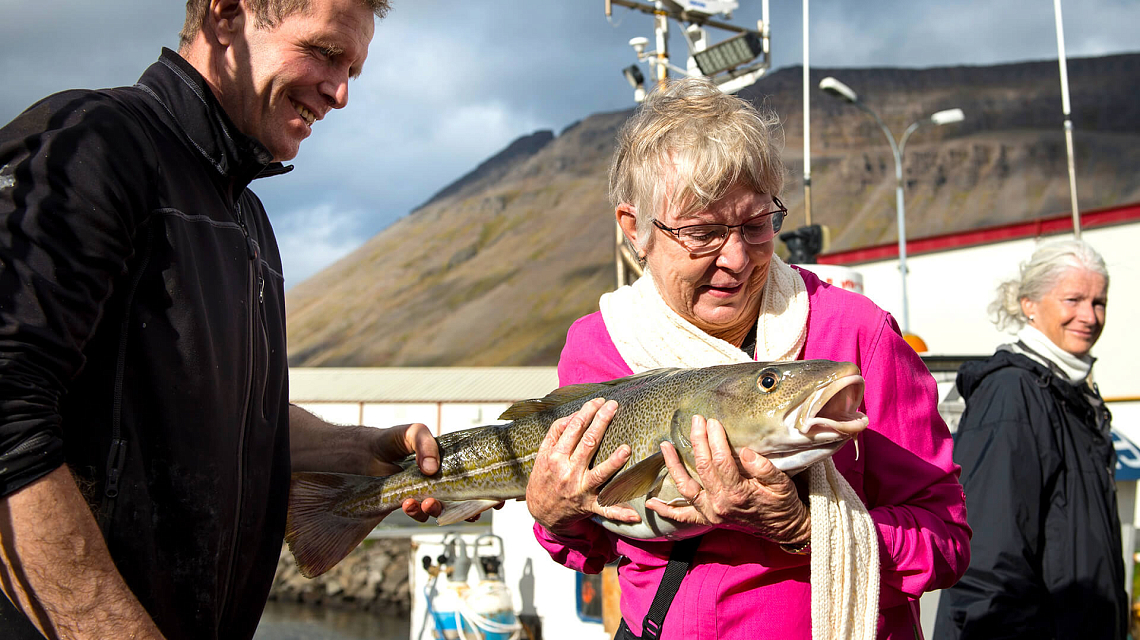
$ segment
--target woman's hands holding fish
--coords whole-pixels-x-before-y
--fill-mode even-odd
[[[743,449],[738,463],[723,427],[718,421],[694,416],[691,437],[697,480],[690,476],[673,445],[667,442],[660,445],[667,467],[679,492],[690,502],[690,506],[674,507],[656,498],[648,500],[645,507],[660,515],[680,522],[723,526],[757,535],[778,543],[799,543],[810,539],[810,511],[800,498],[796,483],[764,457],[749,449]]]
[[[641,521],[637,512],[630,508],[621,506],[601,507],[597,501],[598,491],[602,485],[628,461],[632,451],[628,445],[620,445],[609,458],[590,469],[589,464],[599,446],[605,431],[617,410],[617,403],[599,398],[589,401],[575,415],[553,422],[540,447],[527,485],[526,502],[534,519],[552,534],[571,537],[581,533],[584,521],[596,514],[615,521],[634,523]]]

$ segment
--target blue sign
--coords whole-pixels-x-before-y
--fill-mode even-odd
[[[1114,429],[1111,433],[1117,456],[1117,460],[1115,472],[1115,479],[1119,481],[1133,481],[1140,480],[1140,448],[1125,436]]]

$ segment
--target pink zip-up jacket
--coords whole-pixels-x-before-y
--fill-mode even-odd
[[[863,409],[871,424],[858,438],[859,457],[850,442],[833,456],[837,468],[866,504],[878,530],[881,572],[880,611],[877,637],[913,640],[919,625],[917,598],[924,592],[953,585],[968,567],[970,535],[958,466],[952,462],[952,439],[938,412],[935,382],[913,349],[903,341],[894,319],[864,296],[821,283],[814,274],[799,269],[806,285],[810,305],[803,359],[827,359],[857,363],[866,381]],[[785,553],[777,544],[738,531],[716,530],[704,535],[693,563],[666,617],[660,640],[690,640],[779,638],[808,640],[811,636],[810,605],[810,556]],[[673,543],[648,542],[615,536],[592,521],[585,521],[579,538],[555,536],[536,524],[534,534],[555,561],[580,572],[595,573],[620,556],[621,614],[635,635],[642,634],[642,622],[660,582]],[[561,385],[605,381],[633,373],[616,350],[599,311],[573,323],[558,366]]]

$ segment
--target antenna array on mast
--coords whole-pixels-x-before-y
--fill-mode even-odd
[[[606,17],[612,16],[612,6],[617,5],[654,16],[656,49],[647,51],[649,38],[637,37],[630,40],[638,61],[648,64],[654,81],[665,80],[671,71],[683,76],[707,76],[725,93],[734,93],[756,82],[771,67],[768,14],[768,0],[762,0],[762,19],[758,21],[756,29],[749,29],[713,18],[720,14],[729,19],[738,6],[737,0],[659,0],[651,4],[634,0],[605,0]],[[670,62],[668,48],[669,20],[680,23],[689,51],[686,67],[682,68]],[[645,98],[645,76],[635,64],[622,70],[633,89],[635,101],[640,102]],[[733,34],[720,42],[710,43],[708,29],[718,29]]]

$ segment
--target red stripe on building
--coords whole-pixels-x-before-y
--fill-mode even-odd
[[[1038,219],[1031,221],[988,227],[961,232],[937,235],[923,238],[907,239],[907,257],[922,254],[1020,239],[1031,238],[1063,233],[1070,233],[1072,229],[1072,218],[1070,214]],[[891,243],[820,255],[816,258],[820,264],[850,265],[898,258],[898,243]],[[1140,220],[1140,203],[1081,212],[1081,230],[1108,226]]]

